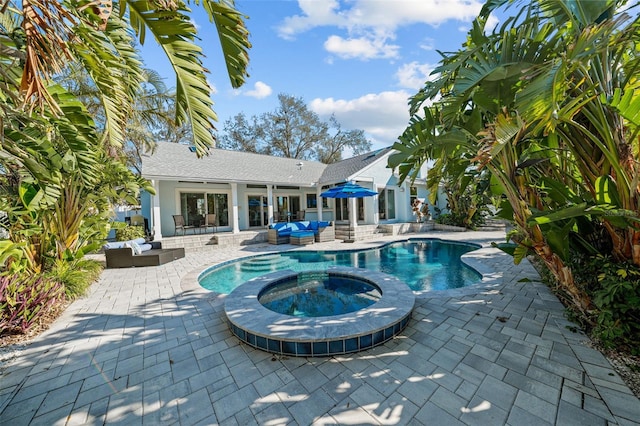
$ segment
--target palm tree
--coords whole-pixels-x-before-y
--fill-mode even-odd
[[[106,120],[105,125],[104,142],[111,147],[122,147],[125,141],[126,113],[142,80],[141,60],[134,46],[134,34],[142,45],[149,31],[165,52],[176,74],[176,113],[177,123],[190,122],[198,155],[202,155],[214,144],[213,133],[216,116],[212,108],[211,90],[206,80],[201,48],[195,44],[197,33],[185,3],[178,1],[129,0],[115,3],[110,0],[99,0],[83,2],[64,2],[49,0],[15,2],[6,0],[3,7],[18,25],[4,29],[1,40],[4,48],[0,53],[3,64],[20,77],[19,98],[25,106],[42,111],[46,106],[56,113],[62,112],[48,87],[52,77],[64,70],[69,63],[78,63],[87,71],[102,96]],[[237,88],[244,83],[248,61],[247,51],[250,46],[242,15],[235,9],[233,0],[195,0],[194,4],[202,6],[217,29],[232,85]]]
[[[640,203],[637,136],[639,109],[637,72],[640,60],[636,48],[640,34],[639,17],[632,15],[627,1],[602,0],[569,2],[558,0],[519,1],[493,0],[486,3],[461,50],[446,55],[434,73],[437,79],[428,83],[411,101],[412,123],[395,147],[401,152],[390,160],[390,166],[399,167],[403,177],[409,177],[427,158],[441,158],[445,147],[455,146],[459,156],[473,154],[472,165],[489,170],[504,200],[503,212],[514,220],[520,231],[518,257],[532,251],[542,259],[577,308],[586,313],[592,307],[589,298],[575,282],[568,262],[570,242],[578,241],[585,250],[597,249],[584,236],[587,229],[605,227],[615,258],[640,265]],[[485,25],[491,12],[512,7],[519,12],[489,34],[485,33]],[[439,114],[422,117],[418,113],[426,101],[434,101]]]
[[[133,201],[140,188],[153,189],[113,157],[127,142],[126,130],[138,95],[143,92],[145,74],[139,54],[135,49],[136,39],[143,44],[148,31],[165,51],[176,73],[176,123],[190,125],[198,155],[204,155],[208,147],[214,144],[212,123],[215,119],[200,48],[195,44],[196,30],[189,16],[189,10],[183,2],[130,0],[116,3],[106,0],[79,2],[63,2],[47,0],[17,2],[6,0],[1,4],[0,27],[0,104],[2,108],[0,142],[0,208],[10,216],[10,239],[18,245],[1,245],[13,254],[6,257],[7,250],[0,249],[0,258],[5,263],[9,257],[26,259],[32,273],[41,271],[48,258],[64,259],[80,256],[107,231],[106,215],[111,202],[127,199]],[[246,76],[248,36],[241,15],[230,0],[196,0],[195,4],[202,6],[218,31],[233,87],[241,86]],[[90,78],[89,85],[100,100],[104,114],[101,118],[78,98],[54,81],[71,68],[80,69]],[[22,255],[16,257],[16,247],[22,250]]]

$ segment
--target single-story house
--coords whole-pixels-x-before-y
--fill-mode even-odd
[[[357,156],[332,164],[211,148],[208,156],[197,158],[193,147],[181,144],[159,142],[153,154],[142,155],[142,176],[152,182],[156,195],[146,193],[141,196],[142,215],[147,218],[156,239],[175,234],[173,215],[182,215],[187,225],[198,225],[207,214],[215,214],[216,231],[237,233],[244,230],[262,229],[275,222],[297,218],[303,214],[305,220],[319,220],[340,222],[349,220],[349,212],[356,212],[357,225],[416,221],[411,206],[415,197],[425,199],[427,195],[424,180],[418,179],[413,186],[407,181],[398,187],[398,175],[387,167],[387,160],[392,151],[390,147]],[[346,182],[352,182],[377,192],[377,196],[355,199],[330,199],[319,196],[327,189]]]

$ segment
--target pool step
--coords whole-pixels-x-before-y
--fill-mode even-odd
[[[247,272],[268,272],[283,269],[290,265],[298,263],[298,261],[290,258],[279,255],[268,255],[254,258],[255,259],[250,259],[241,263],[241,270]]]
[[[389,255],[393,257],[400,258],[404,258],[402,257],[408,258],[417,256],[412,252],[408,250],[404,247],[391,247],[389,250]]]

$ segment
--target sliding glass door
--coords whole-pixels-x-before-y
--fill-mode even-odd
[[[180,211],[184,218],[187,225],[192,226],[198,226],[203,225],[206,214],[216,214],[216,226],[229,226],[228,203],[228,195],[221,193],[180,193]]]
[[[289,195],[285,196],[276,196],[276,221],[282,222],[287,221],[293,216],[297,215],[297,212],[301,210],[300,196],[292,196]]]
[[[335,208],[336,220],[340,220],[349,221],[349,211],[350,199],[345,198],[343,199],[335,199]],[[357,213],[357,221],[364,221],[364,202],[363,198],[356,199]]]
[[[248,198],[249,226],[252,227],[265,227],[268,223],[268,205],[266,196],[254,195],[249,195]]]

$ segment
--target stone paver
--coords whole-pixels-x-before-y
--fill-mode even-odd
[[[106,270],[87,296],[74,302],[50,329],[33,341],[18,357],[0,367],[0,424],[95,425],[101,424],[258,425],[410,424],[483,425],[640,425],[640,403],[601,354],[588,345],[588,339],[564,317],[564,309],[527,262],[515,266],[510,257],[488,246],[491,241],[504,241],[504,234],[494,232],[454,233],[433,233],[418,236],[477,242],[484,246],[468,262],[486,275],[482,284],[468,288],[417,295],[413,317],[403,334],[377,348],[354,354],[328,358],[291,358],[276,356],[243,345],[229,332],[224,315],[224,297],[201,289],[196,282],[197,274],[210,265],[240,257],[295,248],[291,246],[256,245],[188,253],[186,257],[159,267]],[[348,244],[338,242],[317,244],[302,249],[354,249],[419,235],[409,235]]]

